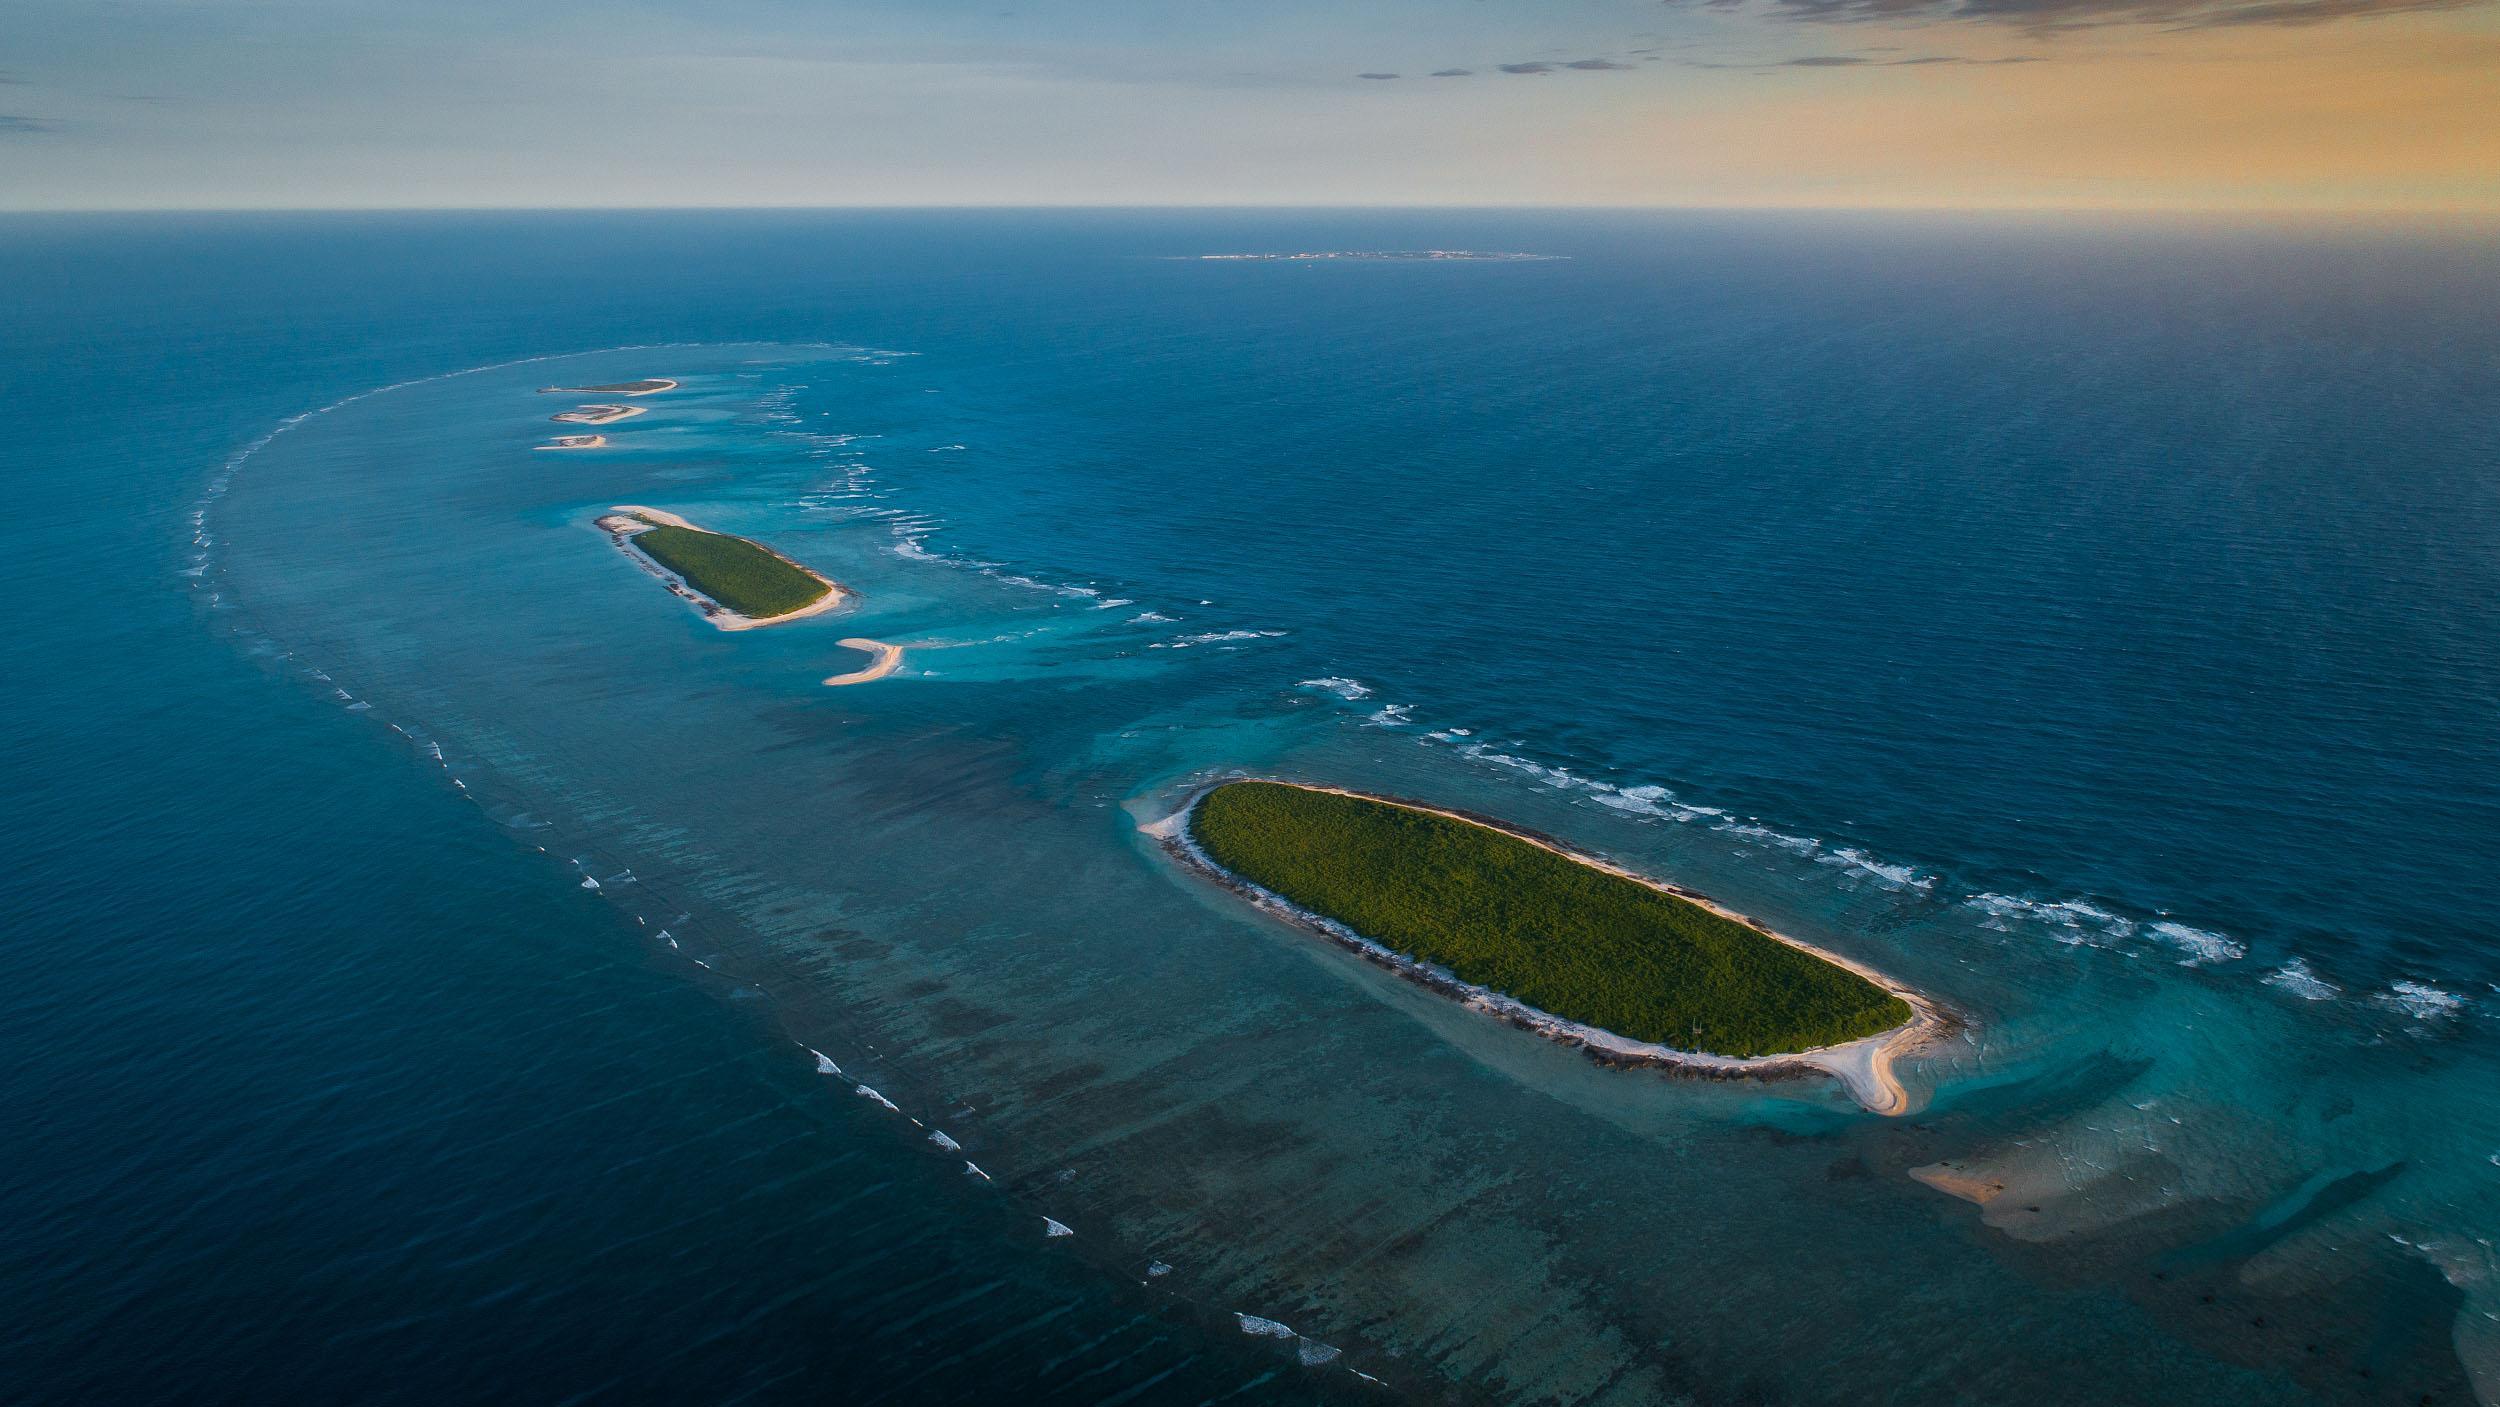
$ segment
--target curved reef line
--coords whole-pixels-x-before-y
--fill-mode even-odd
[[[836,582],[752,539],[738,539],[767,553],[827,588],[824,595],[797,610],[762,618],[747,617],[695,589],[689,582],[632,546],[632,538],[653,527],[666,526],[707,533],[714,532],[673,513],[636,505],[617,505],[594,521],[596,526],[607,532],[613,545],[640,568],[657,578],[674,594],[694,605],[707,620],[723,631],[743,631],[819,615],[848,603],[854,594]]]
[[[1205,852],[1189,833],[1188,819],[1205,796],[1226,781],[1277,779],[1227,778],[1197,789],[1172,815],[1139,827],[1184,864],[1265,910],[1465,1006],[1584,1052],[1599,1064],[1622,1067],[1658,1067],[1711,1078],[1786,1079],[1817,1071],[1834,1077],[1869,1112],[1894,1117],[1912,1112],[1915,1104],[1894,1070],[1895,1062],[1935,1042],[1960,1024],[1937,1002],[1862,962],[1779,932],[1687,888],[1651,878],[1547,837],[1479,815],[1352,789],[1296,782],[1277,784],[1377,803],[1481,826],[1581,864],[1685,901],[1858,975],[1908,1005],[1913,1019],[1898,1027],[1837,1045],[1766,1056],[1729,1056],[1683,1050],[1631,1038],[1542,1010],[1498,990],[1462,980],[1443,967],[1390,948],[1226,869]]]

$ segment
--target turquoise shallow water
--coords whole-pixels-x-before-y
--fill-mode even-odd
[[[302,1360],[335,1392],[458,1335],[478,1366],[398,1369],[409,1394],[525,1377],[536,1394],[823,1396],[845,1374],[863,1398],[1403,1395],[1575,1401],[2469,1401],[2494,1370],[2496,774],[2493,493],[2500,267],[2472,236],[1632,218],[986,216],[35,223],[14,226],[38,526],[12,525],[40,565],[99,551],[141,585],[63,604],[27,646],[47,683],[11,704],[28,760],[23,1075],[49,1153],[6,1189],[40,1228],[17,1272],[77,1312],[18,1331],[37,1385],[63,1398],[115,1381],[91,1346],[117,1332],[155,1369],[222,1379]],[[1970,1029],[1908,1070],[1922,1113],[1878,1121],[1821,1084],[1717,1085],[1611,1072],[1402,985],[1181,876],[1136,828],[1204,779],[1238,769],[1349,783],[1488,811],[1675,878],[1945,995]],[[760,633],[717,633],[613,550],[589,519],[630,501],[758,537],[861,590],[856,609]],[[558,382],[678,377],[599,452],[538,454]],[[1162,257],[1220,249],[1455,245],[1566,254],[1537,264],[1210,264]],[[854,634],[912,646],[896,679],[825,691]],[[1978,1209],[1908,1176],[1944,1162],[2007,1188]],[[201,1336],[275,1304],[301,1335]],[[102,434],[143,393],[164,419]]]

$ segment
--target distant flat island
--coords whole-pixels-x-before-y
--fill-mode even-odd
[[[1909,1098],[1890,1068],[1893,1057],[1932,1038],[1944,1025],[1935,1004],[1867,968],[1754,924],[1705,899],[1490,821],[1432,807],[1331,788],[1271,781],[1234,781],[1212,787],[1158,831],[1178,853],[1243,893],[1425,985],[1611,1063],[1680,1066],[1729,1075],[1774,1076],[1815,1068],[1838,1076],[1860,1102],[1878,1113],[1906,1113]]]
[[[842,605],[849,595],[837,583],[749,539],[708,531],[674,514],[635,505],[619,505],[595,521],[619,547],[722,630],[746,630],[820,614]]]
[[[1345,251],[1208,253],[1187,257],[1202,261],[1288,261],[1480,261],[1503,262],[1544,261],[1566,257],[1526,252],[1447,250],[1359,250]]]
[[[680,383],[674,380],[662,378],[648,378],[624,382],[577,386],[551,386],[539,388],[541,394],[566,393],[638,397],[676,389]]]
[[[556,437],[552,442],[534,447],[540,450],[577,450],[603,448],[608,444],[606,436],[599,434],[576,434]]]

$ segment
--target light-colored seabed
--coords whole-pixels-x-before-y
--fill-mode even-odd
[[[1945,1162],[1908,1169],[1908,1175],[1923,1184],[1982,1207],[2007,1191],[2007,1184],[2000,1178],[1970,1171],[1959,1163]]]
[[[1213,785],[1197,790],[1175,813],[1140,827],[1186,863],[1297,925],[1317,931],[1372,961],[1479,1010],[1566,1045],[1580,1047],[1605,1063],[1663,1066],[1734,1078],[1778,1079],[1813,1070],[1833,1076],[1867,1111],[1888,1116],[1905,1115],[1917,1106],[1895,1071],[1895,1062],[1940,1039],[1959,1025],[1936,1002],[1865,964],[1779,932],[1700,895],[1487,818],[1344,788],[1300,783],[1282,783],[1480,825],[1569,859],[1688,902],[1857,974],[1908,1004],[1914,1016],[1903,1026],[1837,1045],[1769,1056],[1739,1057],[1691,1051],[1638,1040],[1547,1012],[1493,989],[1461,980],[1443,967],[1403,954],[1227,870],[1205,853],[1188,833],[1187,818]]]
[[[707,620],[723,631],[749,630],[825,614],[848,603],[853,594],[833,580],[759,543],[753,544],[826,587],[825,594],[805,607],[770,617],[754,618],[738,613],[698,591],[692,585],[631,545],[631,538],[655,526],[673,526],[699,532],[713,532],[675,514],[637,505],[618,505],[594,521],[596,526],[608,533],[613,544],[636,565],[663,582],[671,592],[692,603]]]
[[[864,637],[850,637],[837,642],[847,648],[871,652],[875,656],[869,664],[859,669],[825,678],[822,682],[824,686],[839,687],[869,682],[884,678],[896,672],[903,663],[905,647]]]

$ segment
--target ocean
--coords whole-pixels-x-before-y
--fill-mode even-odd
[[[0,716],[8,760],[0,1164],[0,1394],[19,1401],[2500,1403],[2500,240],[2469,226],[1739,213],[983,212],[66,216],[0,219],[0,442],[21,600]],[[1178,868],[1140,828],[1228,774],[1345,784],[1495,815],[1701,891],[1936,994],[1963,1028],[1902,1068],[1919,1109],[1875,1118],[1826,1081],[1716,1082],[1613,1069],[1465,1010],[1251,910]],[[628,502],[755,537],[858,590],[854,608],[760,632],[720,633],[620,555],[590,520]],[[672,378],[596,450],[542,452],[565,386]],[[1206,254],[1426,249],[1535,253],[1521,260],[1203,260]],[[907,646],[896,676],[832,690],[858,635]]]

